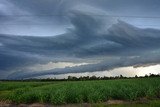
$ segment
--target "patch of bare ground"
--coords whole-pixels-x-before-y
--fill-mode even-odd
[[[0,105],[0,107],[91,107],[91,104],[87,103],[79,104],[70,104],[62,105],[58,105],[44,104],[37,103],[29,104],[18,104],[20,105],[12,104],[6,104],[2,103],[4,104],[0,103],[3,105]]]
[[[109,100],[105,103],[108,104],[110,105],[111,104],[121,104],[128,103],[128,102],[121,100]]]
[[[78,104],[72,104],[58,105],[44,104],[37,103],[29,104],[17,104],[19,105],[8,103],[10,102],[0,102],[0,107],[93,107],[91,106],[95,104],[86,103]],[[101,103],[104,105],[108,105],[123,104],[127,104],[142,103],[147,103],[149,100],[145,98],[141,98],[140,100],[136,101],[131,101],[117,100],[109,100],[105,102]]]

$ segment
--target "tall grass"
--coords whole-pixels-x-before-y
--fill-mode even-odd
[[[46,82],[46,85],[42,84],[36,87],[32,86],[32,85],[28,87],[22,87],[24,86],[20,84],[22,83],[15,83],[15,85],[22,86],[21,88],[17,88],[13,90],[9,91],[11,92],[5,96],[6,99],[16,103],[31,103],[35,102],[46,103],[58,104],[75,103],[80,103],[84,102],[95,103],[102,102],[106,101],[110,99],[131,100],[131,101],[136,100],[137,100],[144,97],[150,99],[152,99],[160,97],[160,78],[146,78],[140,79],[132,79],[114,80],[84,81],[72,81],[60,82],[56,84],[47,84]],[[0,91],[1,92],[5,91],[3,88],[3,91]],[[1,86],[3,86],[2,83]]]

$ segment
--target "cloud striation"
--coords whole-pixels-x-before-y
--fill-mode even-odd
[[[0,79],[20,79],[31,78],[40,76],[53,74],[54,75],[60,74],[75,73],[102,71],[109,70],[120,67],[134,66],[144,64],[156,64],[160,63],[160,30],[154,29],[143,29],[135,27],[123,21],[117,19],[109,18],[100,18],[93,15],[89,15],[85,12],[78,10],[71,10],[69,15],[67,17],[72,25],[72,27],[66,29],[66,33],[60,35],[54,36],[45,37],[25,36],[18,36],[0,34]],[[80,63],[76,66],[69,66],[51,69],[47,70],[41,69],[34,71],[36,69],[29,69],[37,64],[43,66],[51,62],[54,63],[62,62],[71,63]],[[86,64],[79,64],[84,63]]]

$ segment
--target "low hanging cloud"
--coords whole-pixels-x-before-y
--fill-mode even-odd
[[[134,66],[143,64],[156,64],[160,63],[160,30],[152,29],[142,29],[138,28],[119,20],[111,18],[101,18],[94,15],[95,14],[89,15],[89,14],[79,10],[71,10],[68,18],[72,26],[72,27],[67,29],[65,33],[61,35],[46,37],[20,36],[0,34],[0,71],[2,75],[0,78],[11,79],[31,78],[33,77],[49,75],[53,74],[54,75],[60,74],[75,73],[102,71],[114,69],[120,67]],[[69,63],[68,67],[67,64],[63,67],[55,67],[55,63],[59,63],[61,62],[65,62]],[[54,63],[50,69],[44,69],[49,66],[47,65],[50,62]],[[70,66],[72,64],[75,66]]]
[[[128,77],[135,77],[135,75],[140,76],[145,76],[146,74],[150,74],[150,73],[154,74],[158,74],[159,73],[160,65],[155,65],[151,66],[139,67],[136,68],[132,66],[124,67],[116,68],[112,70],[103,71],[99,72],[101,71],[90,72],[78,73],[72,73],[62,74],[56,75],[52,74],[40,76],[35,77],[38,79],[41,78],[41,79],[46,78],[55,78],[59,79],[68,78],[68,76],[80,77],[83,76],[91,76],[89,77],[93,76],[102,77],[106,76],[108,77],[112,76],[111,77],[122,75]]]
[[[52,63],[54,62],[50,62],[46,64],[38,64],[34,66],[27,68],[28,70],[36,72],[34,71],[45,71],[54,69],[61,68],[71,67],[83,65],[87,65],[89,63],[78,63],[64,62],[60,62]]]

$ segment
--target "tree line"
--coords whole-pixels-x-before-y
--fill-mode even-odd
[[[49,78],[43,79],[39,78],[39,79],[32,78],[28,79],[24,79],[10,80],[4,80],[6,79],[0,80],[1,81],[79,81],[94,80],[109,80],[120,79],[124,79],[139,78],[145,78],[156,77],[160,77],[160,74],[151,74],[151,72],[148,76],[147,74],[144,76],[139,76],[135,75],[135,77],[126,77],[122,75],[117,76],[113,77],[109,77],[105,76],[104,77],[90,76],[92,77],[88,76],[82,76],[78,77],[72,76],[68,76],[68,78],[61,79],[53,78]]]

